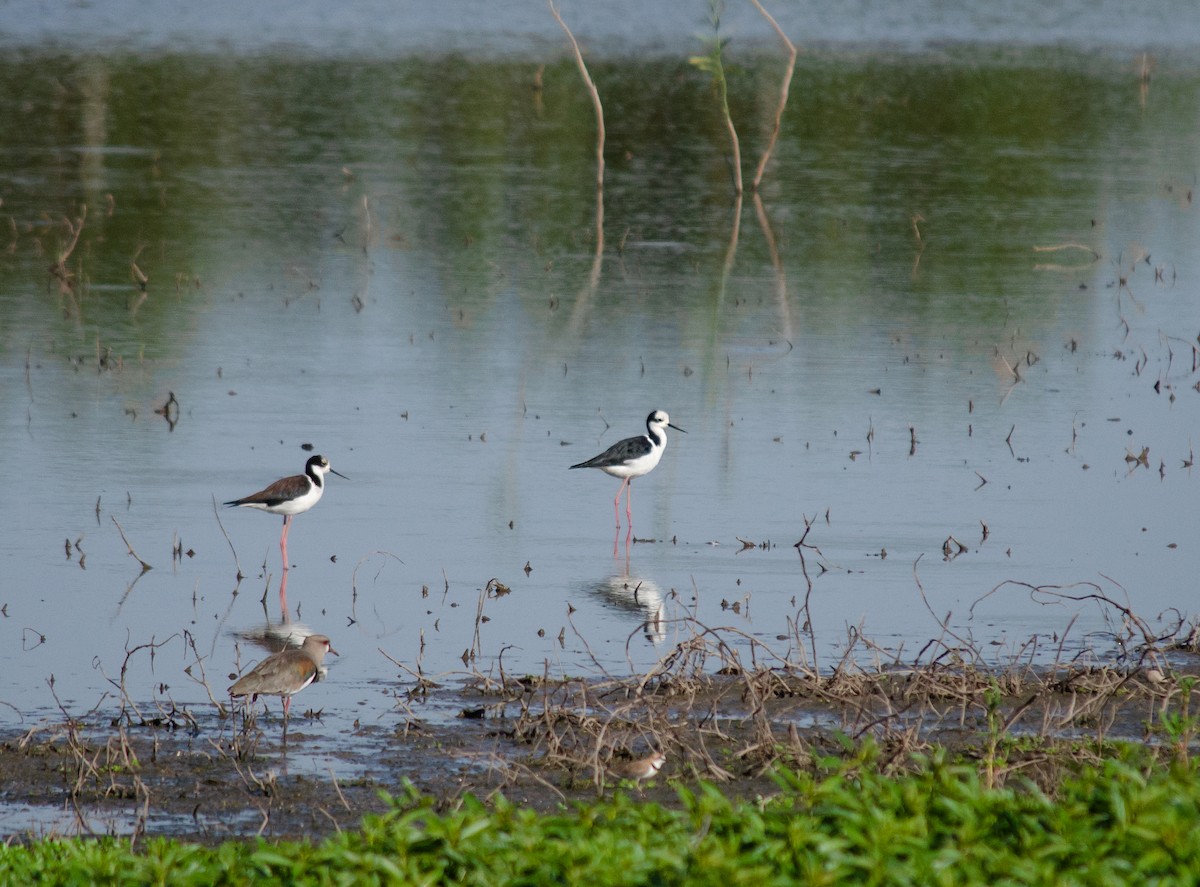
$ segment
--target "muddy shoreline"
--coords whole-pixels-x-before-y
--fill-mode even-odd
[[[496,685],[412,690],[393,727],[358,725],[336,741],[310,727],[343,713],[294,711],[284,746],[281,721],[275,711],[259,713],[246,728],[210,710],[180,711],[149,722],[52,719],[32,730],[6,735],[0,745],[0,827],[8,841],[71,835],[169,836],[210,844],[233,838],[312,839],[357,826],[364,815],[388,810],[387,796],[405,796],[410,786],[447,808],[468,792],[482,798],[498,791],[515,804],[554,811],[617,789],[669,804],[675,801],[677,783],[716,782],[733,797],[755,797],[773,794],[772,765],[808,767],[821,757],[850,755],[857,744],[870,740],[883,749],[882,766],[904,768],[912,755],[938,745],[987,765],[1002,778],[1008,772],[1037,780],[1098,759],[1111,741],[1146,742],[1168,754],[1196,744],[1195,736],[1170,732],[1162,716],[1183,711],[1198,664],[1190,655],[1177,670],[1096,668],[1001,673],[934,667],[904,672],[825,676],[762,671],[709,677],[545,682],[529,678]],[[622,761],[659,749],[667,758],[662,774],[643,783],[613,776]],[[438,711],[457,710],[458,717],[420,718],[421,697],[433,692]]]

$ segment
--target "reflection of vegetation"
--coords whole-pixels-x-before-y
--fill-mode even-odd
[[[193,302],[219,278],[242,282],[255,274],[262,290],[309,293],[355,240],[338,237],[370,201],[376,265],[399,249],[415,250],[452,305],[486,307],[518,279],[517,298],[544,306],[548,293],[574,292],[592,265],[595,166],[594,113],[568,58],[546,61],[536,99],[531,84],[539,60],[442,56],[386,60],[184,57],[78,59],[28,53],[0,60],[0,112],[14,124],[0,130],[0,194],[8,237],[0,296],[8,318],[31,318],[62,240],[61,219],[90,210],[68,271],[83,275],[87,293],[71,334],[131,356],[144,346],[151,355],[177,346],[178,304]],[[805,281],[806,305],[835,309],[806,321],[836,325],[903,306],[948,322],[1021,322],[1023,305],[1045,317],[1044,289],[1031,278],[1030,247],[1080,238],[1129,149],[1174,144],[1175,109],[1195,105],[1196,82],[1164,76],[1144,113],[1125,92],[1120,68],[1058,56],[994,59],[807,55],[795,75],[803,85],[785,109],[762,199],[775,227],[772,244],[755,237],[740,245],[731,275]],[[713,118],[711,77],[680,58],[591,57],[587,66],[606,99],[606,226],[620,235],[622,275],[604,282],[619,296],[596,310],[618,312],[629,294],[671,312],[714,303],[712,281],[690,286],[698,269],[724,267],[730,228],[724,121]],[[728,77],[730,46],[716,41],[711,59],[721,73],[721,104],[738,123],[742,152],[762,156],[776,128],[781,90],[775,63],[740,46],[737,77]],[[911,220],[921,214],[924,252],[914,276]],[[0,344],[12,344],[15,320],[0,328]],[[55,302],[38,323],[63,323]],[[145,301],[133,317],[141,276],[147,279]]]

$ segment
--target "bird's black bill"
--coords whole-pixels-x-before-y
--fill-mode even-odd
[[[682,433],[688,433],[683,429],[673,424],[668,423],[667,427],[674,429]]]
[[[329,472],[338,476],[344,479],[350,480],[348,479],[350,478],[331,468],[330,467]]]

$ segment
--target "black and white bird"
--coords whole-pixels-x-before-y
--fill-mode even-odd
[[[287,538],[292,516],[305,512],[313,507],[322,497],[325,485],[324,478],[328,472],[349,479],[332,469],[330,463],[324,456],[315,455],[307,460],[304,474],[290,476],[276,481],[262,490],[242,498],[225,502],[226,506],[252,508],[283,516],[284,520],[280,543],[284,573],[288,571]]]
[[[630,530],[632,526],[631,505],[631,480],[649,473],[661,460],[667,441],[665,429],[669,427],[684,433],[683,429],[671,424],[669,416],[665,411],[655,410],[646,419],[647,434],[620,440],[600,454],[586,461],[570,466],[570,468],[596,468],[614,477],[622,478],[622,483],[614,500],[614,516],[618,531],[620,527],[619,512],[619,502],[622,492],[626,492],[627,506],[626,515]]]

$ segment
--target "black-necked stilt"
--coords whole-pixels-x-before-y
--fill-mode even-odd
[[[244,675],[227,690],[231,697],[249,697],[252,704],[259,695],[273,695],[283,697],[285,724],[290,710],[290,698],[313,682],[321,671],[324,658],[328,652],[338,656],[327,636],[314,634],[306,637],[301,646],[270,655],[258,663],[251,671]]]
[[[570,466],[570,468],[596,468],[612,476],[623,479],[614,502],[614,517],[619,531],[619,502],[622,491],[627,491],[627,519],[631,531],[632,526],[631,507],[631,479],[647,474],[656,466],[662,457],[667,441],[665,430],[668,426],[684,433],[683,429],[670,423],[669,415],[665,411],[655,410],[646,419],[647,434],[619,441],[600,454],[586,461]]]
[[[330,473],[349,479],[332,469],[329,462],[324,456],[315,455],[307,460],[304,474],[287,477],[276,481],[264,489],[245,497],[223,503],[228,506],[252,508],[283,516],[284,520],[280,543],[284,573],[288,571],[288,563],[286,543],[292,516],[310,510],[320,499],[324,491],[324,475]]]

